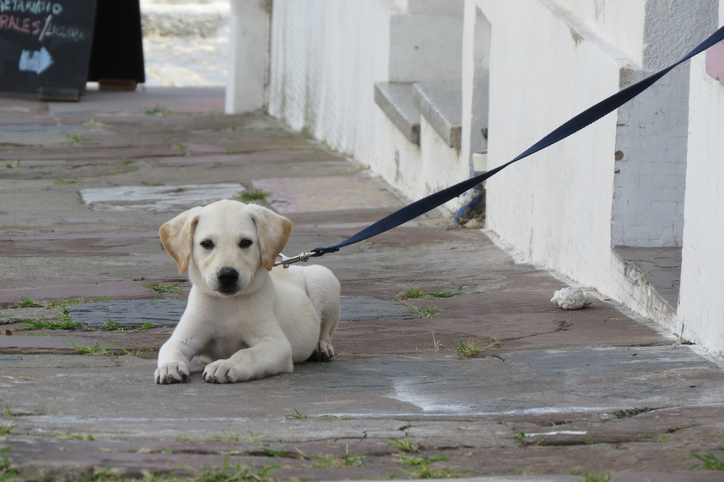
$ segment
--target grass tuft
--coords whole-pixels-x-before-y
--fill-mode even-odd
[[[261,203],[265,202],[267,198],[271,193],[259,188],[251,188],[250,190],[242,191],[233,196],[232,199],[242,202],[254,202]]]
[[[308,419],[309,417],[305,414],[301,414],[297,409],[293,407],[294,414],[287,415],[285,419]]]
[[[340,468],[359,467],[364,466],[364,462],[362,456],[356,455],[346,455],[342,458],[335,455],[331,455],[327,456],[318,456],[314,457],[313,467],[333,467]]]
[[[715,456],[708,451],[705,455],[693,454],[687,454],[687,456],[693,457],[700,461],[701,463],[696,464],[689,469],[690,470],[704,469],[705,470],[724,470],[724,461]]]
[[[420,451],[420,446],[408,437],[393,439],[388,443],[389,446],[393,446],[404,452],[409,453],[414,453]]]
[[[403,301],[413,299],[427,300],[428,299],[438,299],[454,297],[463,293],[460,292],[454,293],[443,291],[424,292],[423,290],[412,288],[408,286],[406,290],[398,294],[394,299],[396,301]]]
[[[146,116],[147,115],[154,116],[166,116],[170,114],[170,110],[158,104],[157,104],[151,109],[149,109],[145,111]]]
[[[611,482],[611,474],[609,473],[603,474],[603,473],[583,471],[584,472],[578,471],[573,471],[573,470],[569,472],[571,475],[583,477],[585,482]]]
[[[225,456],[223,465],[221,469],[207,469],[206,471],[198,473],[194,479],[197,482],[231,482],[251,480],[260,482],[268,480],[271,480],[271,472],[280,466],[273,464],[265,464],[261,469],[254,469],[252,461],[245,465],[241,464],[232,465],[228,463],[228,455]]]
[[[426,301],[424,307],[417,307],[409,306],[410,310],[414,312],[420,318],[425,319],[429,319],[436,315],[439,309],[435,307],[428,307]]]
[[[81,323],[72,321],[73,320],[63,318],[58,322],[47,320],[43,315],[41,320],[30,320],[11,318],[10,321],[24,323],[26,326],[16,329],[16,331],[45,330],[77,330],[85,328]]]
[[[158,284],[149,284],[143,283],[143,286],[147,287],[152,289],[158,293],[179,292],[179,293],[184,291],[182,289],[178,283],[166,286],[162,286]]]
[[[20,298],[20,303],[15,306],[18,308],[41,307],[45,307],[46,305],[42,303],[38,302],[26,297],[22,296]]]
[[[464,357],[467,358],[473,358],[481,353],[480,344],[473,341],[472,337],[470,337],[467,343],[460,340],[460,345],[454,348],[454,350]]]

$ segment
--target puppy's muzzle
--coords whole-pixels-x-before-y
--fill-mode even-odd
[[[225,267],[220,269],[217,275],[218,285],[218,291],[225,294],[232,294],[240,290],[238,285],[239,277],[239,272],[233,268]]]

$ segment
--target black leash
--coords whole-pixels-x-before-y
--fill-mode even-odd
[[[312,253],[304,253],[292,258],[286,258],[278,264],[286,265],[298,261],[306,261],[311,257],[317,257],[338,251],[342,248],[385,232],[424,214],[467,191],[514,163],[554,144],[566,138],[600,119],[634,98],[676,67],[724,39],[724,27],[722,27],[676,63],[609,97],[566,122],[509,162],[484,173],[435,193],[417,201],[385,217],[345,240],[333,246],[312,249]]]

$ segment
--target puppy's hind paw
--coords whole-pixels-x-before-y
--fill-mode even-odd
[[[334,356],[334,350],[331,344],[324,341],[320,340],[317,347],[310,356],[307,361],[320,362],[327,362],[331,360]]]
[[[157,368],[154,374],[154,378],[157,384],[172,384],[185,382],[190,371],[185,363],[181,362],[170,362],[172,363],[167,363]]]

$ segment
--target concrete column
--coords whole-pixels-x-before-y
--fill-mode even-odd
[[[225,110],[226,114],[235,114],[266,110],[269,63],[269,49],[270,23],[272,0],[231,0],[230,38],[229,61],[229,78],[226,91]]]

